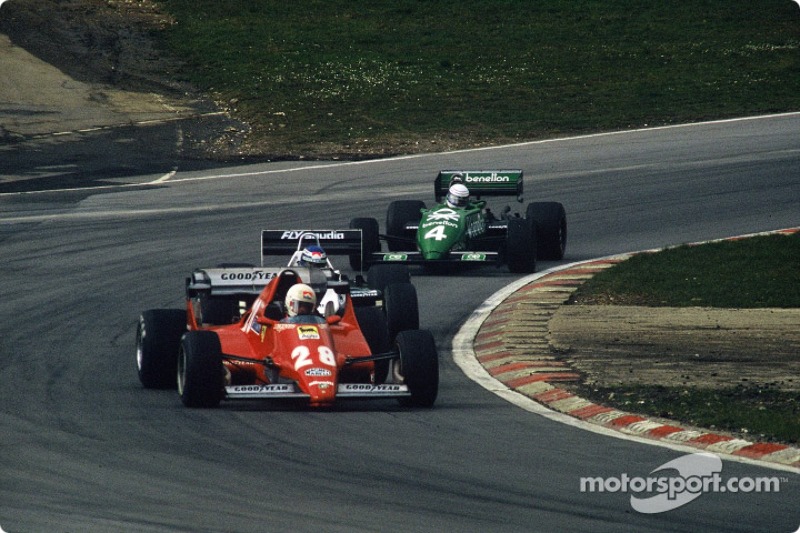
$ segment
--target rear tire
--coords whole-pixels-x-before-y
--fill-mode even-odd
[[[508,221],[506,247],[505,252],[509,270],[513,273],[533,273],[536,269],[536,225],[533,219],[512,218]]]
[[[199,407],[204,408],[215,407],[221,402],[224,392],[223,369],[220,340],[216,333],[211,331],[190,331],[183,336],[178,361],[178,392],[184,405],[188,407]]]
[[[390,203],[387,210],[386,225],[386,230],[387,236],[405,239],[407,237],[405,229],[406,224],[410,222],[418,222],[421,218],[421,209],[425,209],[425,203],[418,200],[398,200]],[[416,251],[416,244],[413,242],[397,241],[390,238],[387,243],[390,251]]]
[[[349,227],[352,229],[360,229],[362,232],[362,254],[350,254],[349,259],[351,268],[356,271],[360,271],[365,268],[368,268],[371,261],[372,254],[380,252],[381,248],[380,242],[378,221],[376,219],[363,217],[364,218],[355,218],[350,221]]]
[[[533,202],[528,205],[526,212],[526,219],[535,221],[537,237],[537,257],[541,260],[560,260],[564,257],[567,239],[567,222],[565,209],[561,203],[555,202]]]
[[[200,297],[202,323],[208,325],[226,325],[238,322],[240,315],[240,308],[239,299],[235,294],[234,296],[224,295],[220,296],[216,295],[205,294]]]
[[[181,337],[187,330],[187,315],[185,310],[177,309],[157,309],[145,311],[140,315],[136,336],[137,354],[137,368],[140,381],[145,388],[162,389],[176,387],[176,378],[177,362]]]
[[[416,407],[430,407],[434,404],[438,394],[439,376],[438,354],[432,334],[426,330],[401,331],[396,338],[396,345],[400,355],[400,370],[404,383],[408,386],[411,396],[397,399],[402,406]]]

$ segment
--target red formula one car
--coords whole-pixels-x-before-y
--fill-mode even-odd
[[[217,268],[195,270],[186,282],[186,309],[154,309],[141,313],[137,333],[137,362],[140,381],[147,388],[176,387],[183,402],[188,407],[215,407],[223,400],[246,399],[299,399],[313,406],[328,406],[341,399],[397,398],[401,405],[427,407],[434,405],[438,390],[438,357],[433,337],[429,331],[388,324],[391,315],[386,309],[417,301],[407,297],[414,287],[402,279],[384,280],[380,289],[354,284],[330,268],[324,271],[302,266],[275,268],[244,266],[222,266]],[[330,294],[337,305],[328,304],[323,313],[315,313],[306,324],[286,322],[284,305],[289,289],[300,283],[312,289],[317,303]],[[286,232],[281,235],[299,235],[298,251],[305,236],[338,238],[341,232]],[[403,301],[388,302],[399,294]],[[405,315],[417,316],[416,307]],[[358,230],[341,230],[349,235]],[[340,253],[353,253],[344,248]]]

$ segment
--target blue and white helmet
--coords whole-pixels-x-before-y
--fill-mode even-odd
[[[300,265],[303,266],[322,268],[328,266],[327,254],[319,245],[312,245],[303,249],[300,259]]]

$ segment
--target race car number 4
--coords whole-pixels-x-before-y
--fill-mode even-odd
[[[434,239],[438,241],[444,240],[448,237],[445,232],[445,226],[441,225],[435,227],[426,233],[424,236],[425,239]]]

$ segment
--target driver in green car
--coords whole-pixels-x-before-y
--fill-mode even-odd
[[[463,175],[457,174],[452,177],[446,199],[446,203],[450,208],[454,208],[464,209],[469,203],[469,198],[470,194],[468,188],[463,183]]]
[[[451,208],[456,209],[464,209],[470,206],[470,194],[469,189],[463,184],[463,174],[456,174],[451,178],[450,185],[446,198],[446,205]],[[487,207],[485,207],[485,215],[487,220],[492,221],[497,220],[493,212]]]

